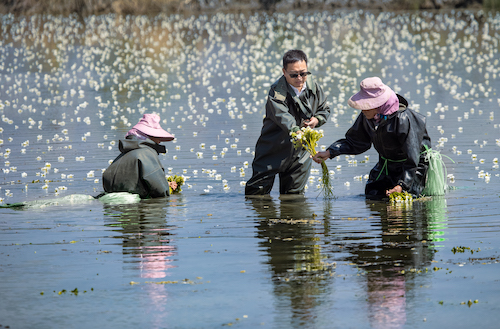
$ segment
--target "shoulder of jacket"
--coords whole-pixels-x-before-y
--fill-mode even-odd
[[[280,101],[284,101],[286,99],[288,91],[288,88],[285,76],[282,76],[272,85],[270,91],[270,95]]]
[[[321,87],[320,87],[312,76],[309,76],[308,80],[306,85],[308,89],[312,91],[313,94],[316,94],[318,90],[322,90]]]
[[[412,115],[415,119],[420,121],[424,123],[426,122],[426,116],[410,108],[408,108],[406,109],[408,113],[407,115]]]

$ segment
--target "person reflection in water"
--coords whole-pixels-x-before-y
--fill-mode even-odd
[[[106,225],[114,229],[118,234],[114,236],[122,242],[123,247],[124,263],[133,271],[137,270],[140,277],[150,279],[160,279],[168,276],[168,270],[176,267],[174,257],[177,253],[177,248],[173,243],[172,235],[176,227],[168,223],[168,213],[172,200],[157,198],[144,201],[140,203],[128,204],[110,205],[104,204],[104,212],[106,216]]]
[[[431,148],[431,141],[426,129],[425,117],[409,108],[407,100],[401,96],[397,94],[377,77],[363,79],[360,85],[361,90],[349,99],[348,104],[352,107],[362,111],[351,128],[345,133],[345,138],[337,140],[325,151],[317,153],[313,158],[315,162],[320,163],[325,160],[344,154],[353,155],[361,154],[370,149],[372,143],[379,154],[379,161],[371,171],[365,189],[365,193],[368,197],[381,198],[389,195],[394,192],[400,192],[405,191],[416,196],[420,196],[424,188],[428,165],[425,155],[426,148]]]
[[[168,213],[171,209],[172,202],[178,202],[178,199],[174,200],[165,198],[154,198],[139,203],[112,205],[104,204],[105,224],[116,233],[111,236],[121,242],[123,250],[119,258],[123,261],[123,268],[124,276],[141,279],[138,283],[162,281],[174,274],[170,271],[176,267],[177,247],[173,238],[175,226],[168,223]],[[169,285],[163,284],[147,284],[142,288],[149,300],[148,304],[151,327],[156,328],[164,327],[169,314]]]
[[[152,198],[170,196],[170,187],[174,191],[177,187],[177,182],[168,182],[165,176],[164,169],[158,157],[159,153],[165,153],[167,148],[159,143],[166,141],[172,141],[175,137],[160,127],[160,117],[155,114],[144,114],[140,120],[126,135],[125,139],[119,141],[119,149],[121,153],[103,173],[103,187],[106,193],[117,192],[127,192],[137,194],[142,198]]]
[[[415,293],[411,291],[416,287],[412,273],[424,273],[431,266],[435,251],[432,239],[433,232],[432,223],[436,221],[433,208],[438,207],[442,209],[447,207],[439,200],[413,205],[412,209],[402,209],[397,206],[369,201],[367,203],[373,217],[380,219],[380,244],[367,244],[363,243],[350,245],[346,248],[351,254],[348,260],[364,270],[365,274],[359,282],[365,282],[367,295],[368,317],[372,328],[396,329],[405,327],[407,320],[407,303],[416,303]]]
[[[285,321],[289,318],[288,311],[293,319],[283,327],[306,327],[315,327],[315,309],[321,305],[321,296],[331,294],[331,285],[333,264],[328,264],[322,251],[321,234],[317,234],[317,226],[321,222],[310,217],[313,213],[312,206],[303,195],[282,195],[279,202],[275,202],[271,197],[249,198],[252,208],[257,214],[258,221],[256,222],[257,234],[260,249],[268,255],[267,264],[273,280],[273,292],[276,300],[277,308],[282,313],[279,317]]]

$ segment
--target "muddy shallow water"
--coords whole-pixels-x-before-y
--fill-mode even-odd
[[[27,202],[26,207],[0,209],[0,325],[15,328],[86,328],[90,327],[212,328],[221,326],[279,328],[395,328],[494,327],[500,319],[499,248],[500,213],[498,157],[500,153],[498,77],[500,15],[486,12],[378,13],[351,12],[195,16],[117,17],[112,15],[89,17],[84,27],[76,19],[45,16],[25,18],[2,16],[0,95],[0,151],[3,158],[0,191],[1,204]],[[244,183],[251,175],[252,153],[261,128],[265,97],[271,83],[279,77],[281,53],[292,47],[303,48],[310,56],[310,70],[327,93],[333,111],[320,144],[326,146],[343,135],[358,114],[347,107],[347,100],[364,77],[376,75],[409,100],[411,107],[426,115],[434,148],[447,157],[449,193],[403,207],[364,199],[365,175],[377,161],[374,149],[356,157],[340,157],[329,161],[336,200],[318,198],[319,166],[314,165],[307,191],[302,197],[280,197],[275,189],[269,197],[245,199]],[[168,174],[187,177],[182,193],[167,198],[115,205],[88,198],[102,192],[101,172],[118,153],[116,141],[146,112],[157,112],[177,141],[166,144],[169,152],[160,158]]]

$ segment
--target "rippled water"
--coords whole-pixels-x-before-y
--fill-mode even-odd
[[[97,16],[86,18],[85,25],[72,18],[2,16],[0,51],[0,152],[3,159],[0,190],[1,203],[27,202],[29,207],[0,209],[0,325],[15,328],[85,328],[89,327],[211,328],[224,326],[282,328],[390,328],[495,327],[498,322],[500,295],[498,255],[500,220],[499,191],[498,76],[500,16],[490,12],[378,13],[356,12],[314,12],[279,14],[251,13],[238,15],[133,17]],[[325,146],[343,136],[357,114],[345,104],[363,77],[377,75],[409,100],[412,107],[427,116],[429,133],[435,148],[447,157],[449,193],[404,207],[366,200],[363,195],[366,174],[377,160],[373,150],[356,157],[340,157],[329,162],[337,198],[331,202],[318,197],[319,166],[314,168],[305,197],[280,197],[275,190],[269,198],[244,198],[244,183],[251,175],[252,152],[260,130],[266,94],[271,83],[279,77],[281,53],[292,47],[303,48],[310,56],[310,70],[326,91],[333,111],[321,142]],[[118,153],[116,143],[144,112],[157,112],[177,142],[167,143],[168,153],[160,157],[168,173],[187,176],[182,193],[169,198],[114,205],[89,198],[102,192],[101,172]]]

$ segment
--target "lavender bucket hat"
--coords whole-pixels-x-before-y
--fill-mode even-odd
[[[140,120],[133,128],[148,136],[156,137],[160,139],[160,141],[172,141],[175,137],[160,127],[160,117],[156,114],[144,114]]]
[[[364,110],[368,110],[375,109],[381,106],[387,102],[391,96],[393,92],[391,88],[384,84],[379,77],[370,77],[365,79],[361,81],[360,86],[360,91],[352,96],[348,101],[348,105],[355,109]]]

